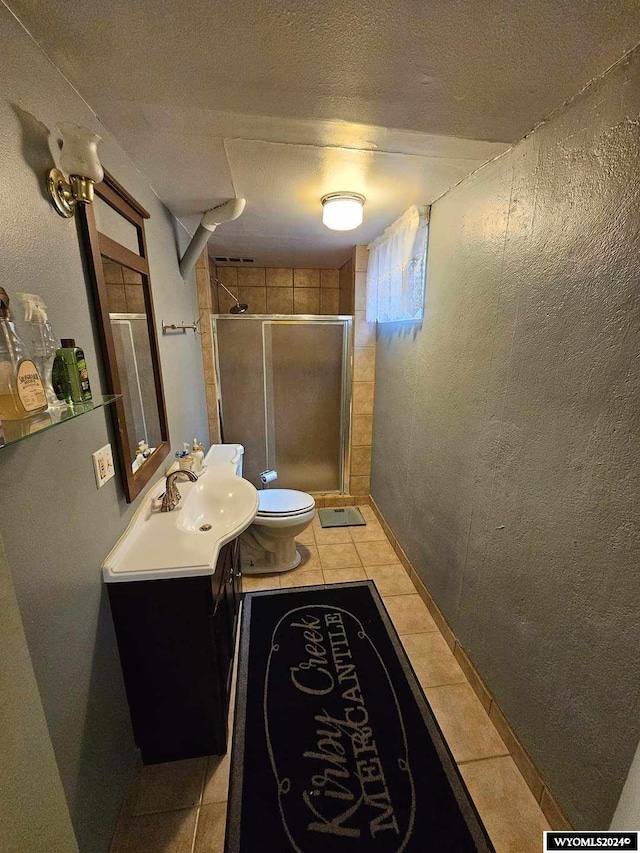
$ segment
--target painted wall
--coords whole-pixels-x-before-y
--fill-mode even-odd
[[[637,516],[640,409],[638,405],[638,314],[640,171],[640,55],[637,51],[498,160],[487,165],[437,201],[432,210],[425,321],[419,326],[397,325],[378,327],[372,492],[397,537],[572,821],[580,828],[608,827],[640,735],[638,650],[640,643],[639,529]]]
[[[117,478],[98,491],[93,476],[91,453],[114,438],[110,412],[100,409],[16,446],[0,450],[0,526],[44,711],[78,843],[82,853],[106,852],[134,757],[134,747],[108,603],[98,567],[131,518],[135,505],[126,504]],[[178,274],[176,240],[187,241],[140,173],[84,103],[4,6],[0,6],[0,168],[4,186],[0,217],[0,281],[12,295],[25,290],[41,293],[48,305],[53,328],[59,337],[75,337],[85,350],[94,392],[100,393],[102,381],[91,297],[75,222],[61,219],[45,199],[43,177],[51,162],[46,129],[65,119],[90,126],[102,134],[101,156],[106,168],[151,212],[147,236],[157,323],[191,321],[197,314],[194,280],[185,285]],[[172,444],[207,433],[200,343],[192,335],[159,338]]]
[[[640,743],[637,749],[619,801],[616,808],[610,828],[613,831],[636,831],[640,823]]]
[[[0,823],[0,849],[14,853],[78,853],[77,847],[23,629],[14,589],[0,540],[0,679],[0,755],[0,789],[2,793],[2,819]]]

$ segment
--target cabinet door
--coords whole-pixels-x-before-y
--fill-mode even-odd
[[[109,584],[108,589],[135,738],[145,764],[182,759],[225,752],[227,695],[223,687],[215,645],[210,637],[216,604],[211,595],[211,577],[199,577]]]
[[[213,581],[214,603],[214,610],[212,618],[212,640],[218,665],[219,680],[221,692],[225,699],[225,714],[228,703],[234,648],[234,618],[232,602],[233,598],[232,573],[232,544],[226,546],[220,555],[217,571]]]

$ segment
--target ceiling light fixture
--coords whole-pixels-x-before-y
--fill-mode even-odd
[[[329,193],[321,198],[323,213],[322,218],[323,224],[331,230],[344,231],[353,230],[363,223],[363,208],[366,198],[361,194],[349,192]]]

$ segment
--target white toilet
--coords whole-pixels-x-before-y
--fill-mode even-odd
[[[252,524],[241,536],[241,550],[242,570],[244,574],[276,573],[292,570],[300,564],[302,558],[296,547],[295,539],[311,524],[315,515],[315,499],[310,495],[299,491],[287,489],[267,489],[258,491],[259,499],[258,512]]]

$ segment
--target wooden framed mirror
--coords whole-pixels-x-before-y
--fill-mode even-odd
[[[148,482],[169,452],[170,446],[144,227],[144,221],[150,214],[106,171],[103,182],[95,186],[94,203],[80,206],[88,264],[96,299],[96,309],[102,342],[108,393],[122,395],[115,403],[119,462],[128,503],[133,501]]]

